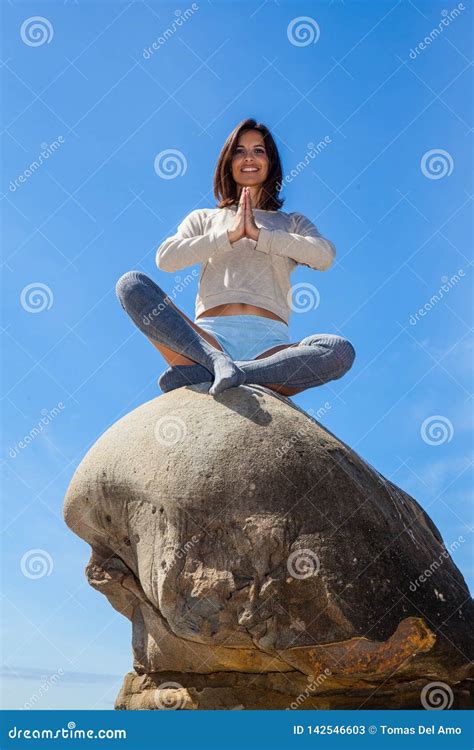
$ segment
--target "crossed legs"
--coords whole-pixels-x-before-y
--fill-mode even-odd
[[[122,306],[135,323],[171,366],[160,376],[158,383],[164,392],[187,385],[204,382],[211,382],[210,394],[214,395],[228,388],[245,382],[264,385],[284,395],[293,395],[311,387],[342,377],[351,367],[355,358],[355,351],[351,343],[343,337],[331,334],[313,334],[296,343],[279,345],[264,352],[254,359],[233,362],[217,340],[188,318],[151,279],[140,272],[132,271],[121,277],[117,283],[116,292]]]
[[[246,375],[246,383],[260,384],[288,396],[342,377],[351,367],[355,358],[355,351],[351,343],[343,337],[331,334],[320,333],[308,336],[297,343],[275,347],[252,360],[236,361],[235,363]],[[200,365],[189,366],[176,366],[168,369],[160,377],[158,383],[164,392],[187,385],[210,381],[210,377]]]
[[[199,327],[194,324],[174,305],[169,297],[152,279],[139,271],[128,271],[117,281],[116,293],[120,303],[135,324],[152,342],[160,350],[164,346],[164,352],[171,351],[182,356],[187,360],[199,364],[211,376],[212,384],[209,390],[210,395],[216,395],[228,388],[237,386],[245,381],[245,375],[232,360],[226,352],[210,343],[207,337],[202,336]]]

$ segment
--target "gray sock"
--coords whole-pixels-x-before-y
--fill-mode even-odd
[[[342,377],[351,367],[355,358],[355,351],[351,343],[342,337],[331,334],[316,334],[305,338],[296,346],[287,348],[261,359],[241,361],[237,360],[235,364],[245,373],[247,383],[285,385],[289,387],[312,387]],[[162,391],[166,392],[187,385],[210,381],[211,377],[206,369],[197,364],[187,366],[183,365],[171,367],[160,376],[158,383]]]
[[[208,393],[215,395],[230,387],[238,386],[245,381],[245,375],[227,354],[217,349],[204,339],[187,321],[159,286],[143,273],[136,271],[129,271],[120,278],[116,286],[116,294],[122,306],[140,330],[151,339],[166,346],[174,351],[195,361],[207,371],[210,380],[215,380]]]

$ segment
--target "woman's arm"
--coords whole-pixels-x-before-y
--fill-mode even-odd
[[[260,228],[256,249],[263,252],[275,254],[291,258],[298,263],[320,271],[328,270],[332,266],[336,253],[334,244],[322,236],[315,225],[306,217],[298,212],[292,214],[295,221],[294,232],[287,232],[283,230],[271,230]]]
[[[162,271],[174,272],[188,266],[205,262],[213,255],[233,249],[226,229],[212,230],[208,234],[203,234],[202,214],[200,209],[195,209],[187,215],[178,227],[176,234],[166,239],[159,247],[156,254],[156,264]]]

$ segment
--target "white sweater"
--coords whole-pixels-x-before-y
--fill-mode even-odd
[[[245,303],[258,306],[275,313],[288,323],[290,312],[290,274],[298,263],[320,271],[328,270],[333,263],[335,255],[334,244],[322,236],[315,225],[301,213],[254,209],[254,215],[257,226],[261,228],[258,241],[243,238],[231,245],[227,231],[233,223],[237,206],[227,208],[204,208],[191,211],[180,224],[175,234],[164,241],[157,250],[156,262],[159,269],[170,272],[175,272],[188,266],[202,264],[195,306],[195,317],[217,305],[232,303]]]

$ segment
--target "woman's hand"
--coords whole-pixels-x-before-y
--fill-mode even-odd
[[[236,214],[234,222],[228,232],[229,240],[231,244],[239,240],[245,236],[245,203],[246,197],[245,188],[242,189]]]
[[[249,237],[257,242],[260,230],[256,225],[251,204],[250,191],[248,187],[243,187],[241,193],[234,223],[228,231],[229,241],[233,243],[245,237]]]
[[[257,241],[260,233],[260,228],[256,225],[253,213],[251,202],[250,191],[248,187],[242,189],[246,192],[246,198],[244,211],[245,219],[245,235],[249,238],[253,240]]]

